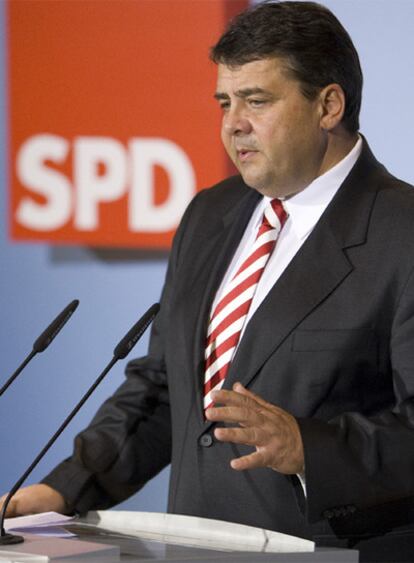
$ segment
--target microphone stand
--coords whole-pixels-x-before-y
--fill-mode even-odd
[[[159,309],[159,303],[154,304],[128,332],[115,348],[114,355],[112,359],[68,416],[22,476],[11,489],[6,498],[0,513],[0,525],[1,529],[0,536],[0,545],[8,545],[25,542],[22,536],[6,533],[4,526],[5,515],[10,500],[36,466],[87,400],[114,365],[119,359],[123,359],[135,345],[157,314]]]
[[[12,383],[31,360],[37,353],[34,349],[30,353],[18,368],[6,382],[0,389],[0,396],[3,394]]]
[[[55,433],[21,477],[12,488],[6,498],[0,513],[1,530],[0,537],[0,545],[7,545],[19,543],[22,543],[24,540],[22,536],[7,534],[4,529],[4,524],[5,514],[10,500],[46,453],[80,409],[109,371],[118,360],[119,359],[114,357],[89,389],[85,395],[68,416]]]

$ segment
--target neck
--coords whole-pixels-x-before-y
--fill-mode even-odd
[[[352,149],[355,145],[358,139],[358,133],[350,133],[341,127],[327,133],[327,143],[325,153],[322,160],[318,176],[322,175],[343,159]]]

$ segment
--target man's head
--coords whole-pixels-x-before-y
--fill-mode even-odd
[[[358,55],[350,37],[336,17],[325,6],[312,2],[289,1],[285,2],[265,2],[242,13],[231,22],[228,28],[210,52],[213,62],[231,67],[266,58],[277,57],[284,60],[287,70],[291,77],[299,81],[303,94],[310,99],[314,98],[321,89],[331,83],[339,84],[345,93],[346,105],[342,124],[350,133],[358,132],[363,79]]]
[[[298,192],[342,158],[350,148],[358,130],[358,117],[361,97],[362,77],[357,54],[348,35],[336,18],[325,7],[309,2],[282,2],[261,4],[239,15],[213,48],[211,56],[218,65],[218,80],[216,96],[223,110],[222,137],[225,147],[247,184],[264,194],[274,197],[288,196]]]

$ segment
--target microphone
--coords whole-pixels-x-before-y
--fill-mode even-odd
[[[35,341],[31,352],[4,385],[0,389],[0,396],[4,393],[11,384],[36,354],[44,351],[54,339],[75,311],[79,304],[79,300],[74,300],[70,303],[69,303]]]
[[[64,421],[30,466],[12,488],[6,498],[0,513],[0,526],[1,530],[0,537],[0,545],[10,545],[24,542],[24,537],[6,533],[4,527],[4,522],[6,510],[10,500],[46,453],[77,413],[109,371],[118,360],[125,358],[132,349],[156,316],[160,308],[159,304],[155,302],[148,310],[128,332],[117,345],[114,350],[112,359],[79,402]]]

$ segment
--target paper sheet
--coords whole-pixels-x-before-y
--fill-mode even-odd
[[[33,515],[5,519],[5,531],[11,533],[15,532],[28,533],[41,536],[52,537],[58,537],[62,538],[75,536],[74,534],[61,527],[73,520],[74,516],[68,516],[53,512],[47,512]]]

